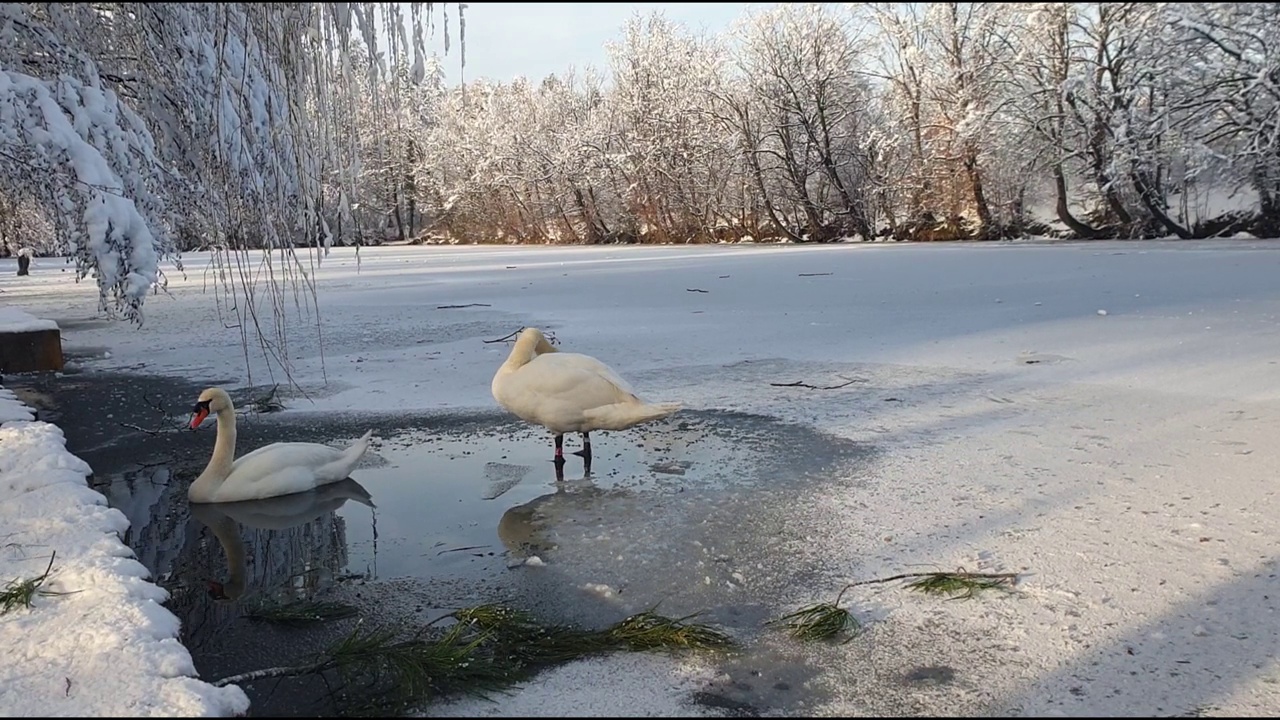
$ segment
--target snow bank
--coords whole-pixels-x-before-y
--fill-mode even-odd
[[[191,655],[178,639],[179,620],[161,604],[168,594],[147,580],[148,571],[119,539],[129,524],[122,512],[107,506],[105,498],[87,486],[88,464],[66,451],[64,434],[55,425],[31,420],[34,414],[9,391],[0,388],[0,551],[0,582],[7,583],[40,577],[55,552],[52,568],[41,589],[60,594],[36,594],[30,608],[18,607],[0,615],[0,716],[224,716],[246,712],[249,700],[238,687],[216,688],[197,679]]]
[[[35,317],[15,307],[0,307],[0,333],[17,333],[59,329],[57,323],[51,320]]]
[[[14,420],[30,421],[35,419],[35,412],[20,402],[12,392],[0,386],[0,424]]]

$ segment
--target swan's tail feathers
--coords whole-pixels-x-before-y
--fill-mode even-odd
[[[343,454],[343,460],[353,466],[367,450],[371,441],[373,431],[371,428],[359,439],[352,444]]]
[[[590,424],[601,430],[620,430],[662,418],[677,412],[683,407],[681,403],[638,403],[630,402],[606,405],[586,410],[583,415]]]

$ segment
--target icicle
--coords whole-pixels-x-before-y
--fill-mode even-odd
[[[411,3],[411,10],[413,29],[413,38],[414,62],[411,74],[412,79],[415,84],[421,84],[425,76],[425,60],[426,54],[423,39],[422,14],[420,3]]]

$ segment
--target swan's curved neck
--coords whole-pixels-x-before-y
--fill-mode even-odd
[[[191,492],[197,495],[210,493],[223,483],[231,471],[235,454],[236,438],[235,415],[233,409],[225,408],[217,413],[217,432],[214,450],[205,470],[193,485]]]
[[[543,336],[535,335],[522,335],[514,345],[508,358],[503,365],[504,370],[513,371],[527,364],[540,354],[558,352]]]
[[[508,358],[504,363],[503,368],[509,370],[515,370],[523,366],[532,360],[536,355],[536,340],[530,336],[522,336],[514,345]]]

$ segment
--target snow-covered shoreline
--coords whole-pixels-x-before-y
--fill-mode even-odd
[[[19,607],[0,615],[0,716],[230,716],[246,712],[249,702],[239,687],[216,688],[194,677],[196,671],[189,651],[179,642],[179,621],[163,604],[168,594],[148,580],[148,572],[119,537],[129,525],[124,515],[86,484],[90,466],[66,450],[63,432],[53,424],[34,420],[34,413],[8,390],[0,386],[0,581],[6,583],[39,577],[54,559],[48,576],[29,608]]]

